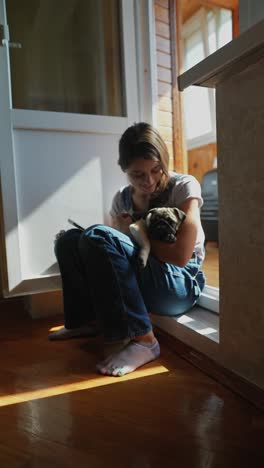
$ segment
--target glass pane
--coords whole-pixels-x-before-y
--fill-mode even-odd
[[[208,32],[208,39],[209,51],[209,55],[216,51],[217,49],[217,44],[216,29],[216,25],[215,16],[213,11],[211,11],[207,14]]]
[[[214,138],[216,134],[215,123],[215,91],[211,89],[195,87],[186,88],[183,94],[184,120],[185,139],[187,151],[188,173],[192,175],[200,182],[204,204],[201,209],[201,221],[205,236],[205,260],[203,264],[203,270],[206,275],[206,285],[219,288],[219,262],[218,213],[218,181],[217,158],[217,143]],[[195,64],[193,63],[203,60],[201,38],[198,42],[199,32],[204,41],[204,49],[209,56],[232,39],[232,11],[211,6],[214,2],[199,2],[207,5],[200,12],[200,16],[193,16],[192,22],[188,21],[192,18],[186,16],[186,22],[183,26],[182,49],[185,71]],[[187,9],[190,2],[182,1],[182,7]],[[198,43],[200,52],[195,56],[194,50]],[[197,25],[195,42],[193,28]],[[187,46],[190,37],[189,50]]]
[[[197,63],[204,59],[205,58],[204,53],[203,40],[201,31],[196,31],[188,37],[185,42],[186,54],[186,60],[185,69],[188,69],[192,67]]]
[[[232,13],[230,10],[224,9],[220,9],[220,14],[219,35],[219,48],[223,46],[232,40],[232,34],[233,36],[232,27]]]
[[[184,91],[184,100],[185,122],[186,136],[188,140],[204,135],[212,131],[212,126],[210,110],[209,92],[210,91],[206,88],[191,86]]]
[[[10,41],[22,43],[22,49],[10,49],[13,107],[15,108],[116,116],[126,116],[121,31],[121,8],[119,0],[6,0],[8,21],[10,30]]]

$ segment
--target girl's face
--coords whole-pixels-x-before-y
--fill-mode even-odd
[[[142,158],[138,158],[131,164],[126,171],[128,178],[132,186],[138,191],[145,194],[151,194],[155,192],[157,186],[161,179],[163,173],[161,166],[160,161],[156,160],[149,160]]]

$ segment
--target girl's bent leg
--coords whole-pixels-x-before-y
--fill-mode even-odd
[[[184,312],[193,306],[197,300],[204,286],[205,280],[203,273],[200,270],[200,265],[196,258],[192,259],[185,268],[181,268],[160,262],[153,257],[150,257],[147,267],[139,270],[138,277],[143,297],[150,311],[163,315],[177,315]],[[160,353],[159,345],[156,339],[155,341],[149,344],[143,341],[137,342],[131,342],[119,353],[109,357],[97,365],[98,370],[105,375],[121,376],[136,369],[142,365],[157,358]]]
[[[97,225],[88,229],[81,238],[79,246],[82,258],[85,266],[93,267],[92,287],[98,314],[102,323],[105,339],[109,342],[124,339],[129,336],[130,340],[136,339],[140,341],[131,341],[121,350],[113,354],[97,365],[98,371],[105,375],[121,376],[132,371],[159,356],[160,352],[159,345],[155,338],[148,344],[148,337],[144,343],[144,338],[152,334],[152,327],[137,281],[136,271],[137,267],[137,249],[129,237],[109,227]]]
[[[108,342],[118,341],[127,338],[134,339],[135,337],[147,334],[152,328],[148,313],[138,285],[136,273],[137,265],[137,260],[136,256],[138,250],[129,237],[114,229],[103,225],[97,225],[91,227],[84,232],[80,239],[79,246],[80,255],[87,278],[89,277],[90,284],[93,295],[97,316],[102,324],[105,341]]]
[[[96,334],[96,329],[94,325],[86,325],[95,321],[95,314],[93,305],[79,255],[78,249],[78,245],[81,234],[81,230],[73,229],[66,232],[56,241],[55,248],[55,252],[59,265],[61,274],[63,290],[64,314],[65,327],[49,335],[49,340],[59,340],[79,336],[90,336]]]

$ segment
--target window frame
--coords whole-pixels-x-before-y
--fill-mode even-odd
[[[217,16],[218,9],[213,7],[209,9],[210,8],[201,7],[196,13],[183,24],[182,29],[183,68],[185,72],[187,70],[186,61],[186,49],[185,42],[193,33],[197,31],[201,31],[203,39],[203,49],[205,59],[209,54],[209,44],[207,32],[207,15],[208,11],[215,11],[217,21]],[[200,136],[190,139],[186,139],[186,143],[187,151],[207,144],[216,142],[216,114],[215,103],[214,90],[207,88],[207,91],[209,99],[209,105],[211,124],[212,131],[206,133]]]
[[[207,285],[206,285],[197,303],[198,305],[215,313],[219,315],[219,288]]]
[[[73,132],[105,134],[120,134],[133,122],[138,120],[139,116],[139,107],[145,107],[146,98],[141,106],[139,99],[139,87],[142,86],[139,79],[142,79],[142,72],[140,77],[137,75],[136,64],[135,60],[140,60],[137,41],[139,40],[135,26],[137,17],[133,0],[120,0],[121,42],[123,66],[124,102],[124,106],[126,111],[124,116],[117,116],[94,114],[83,114],[67,112],[58,112],[46,110],[36,110],[13,108],[12,97],[10,93],[10,105],[9,103],[11,121],[14,129],[18,130],[22,129],[41,130],[56,130],[66,132]],[[11,81],[11,70],[9,70],[10,78]]]

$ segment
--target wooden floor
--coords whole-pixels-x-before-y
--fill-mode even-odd
[[[9,304],[1,305],[1,362],[0,366],[1,382],[0,407],[0,468],[60,468],[81,467],[146,468],[174,467],[181,468],[260,468],[264,466],[263,444],[264,440],[264,414],[207,376],[172,352],[163,344],[160,359],[123,378],[105,377],[95,373],[95,365],[101,354],[101,344],[99,338],[76,340],[58,343],[48,343],[47,334],[50,328],[61,324],[61,319],[43,319],[34,321],[24,316],[23,312]]]
[[[217,243],[213,242],[208,242],[206,245],[206,252],[205,259],[203,265],[203,269],[206,276],[206,284],[210,286],[213,286],[219,288],[219,256],[218,247]]]

